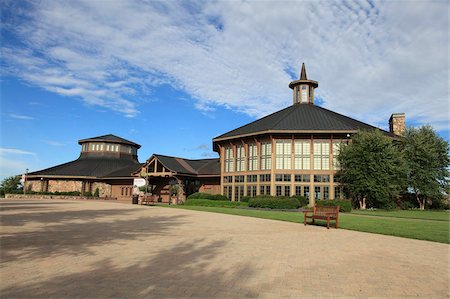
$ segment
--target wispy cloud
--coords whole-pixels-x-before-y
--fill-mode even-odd
[[[12,118],[16,119],[25,120],[32,120],[35,118],[30,116],[24,115],[23,115],[12,113],[7,114]]]
[[[3,45],[2,54],[6,71],[26,81],[61,95],[78,98],[90,105],[104,107],[130,117],[138,115],[138,108],[158,85],[168,84],[191,95],[195,100],[194,107],[203,111],[213,112],[215,107],[221,106],[240,111],[256,117],[264,115],[291,104],[291,92],[286,85],[298,75],[301,62],[306,62],[309,77],[318,80],[320,85],[317,94],[326,107],[373,124],[384,125],[391,112],[406,112],[408,117],[419,123],[429,122],[436,126],[445,126],[448,116],[448,5],[445,1],[413,2],[391,1],[294,2],[248,1],[189,2],[179,1],[156,2],[112,1],[50,1],[30,2],[27,9],[13,1],[5,9],[11,10],[14,17],[6,18],[2,25],[22,43]]]
[[[0,148],[0,154],[7,154],[24,155],[36,155],[36,153],[28,151],[12,148],[2,148],[4,147]]]
[[[41,140],[45,143],[52,146],[57,146],[59,147],[64,146],[67,144],[58,141],[48,140]]]

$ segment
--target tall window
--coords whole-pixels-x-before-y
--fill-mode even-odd
[[[330,166],[329,159],[330,150],[329,149],[329,141],[323,141],[317,140],[319,141],[314,141],[314,169],[317,170],[329,170]]]
[[[236,147],[236,171],[244,171],[245,169],[245,154],[244,145],[239,145],[237,146]]]
[[[258,163],[257,148],[256,144],[249,144],[248,147],[248,170],[251,171],[258,170]]]
[[[225,150],[225,172],[233,172],[234,170],[233,164],[234,160],[233,150],[232,147],[226,147]]]
[[[309,170],[310,168],[310,141],[308,140],[295,140],[294,145],[294,166],[296,170]]]
[[[337,158],[338,158],[339,153],[340,149],[343,144],[342,142],[338,141],[333,141],[332,149],[333,159],[333,169],[335,170],[339,170],[340,168],[339,163]]]
[[[272,146],[271,142],[262,142],[261,145],[261,170],[270,170],[271,168],[271,158]]]
[[[291,159],[292,145],[292,141],[290,140],[277,140],[276,143],[276,169],[291,169]]]

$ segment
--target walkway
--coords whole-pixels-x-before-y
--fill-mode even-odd
[[[178,298],[192,297],[213,298],[262,298],[335,296],[340,297],[393,297],[412,296],[440,298],[449,296],[449,245],[437,243],[343,230],[338,230],[292,223],[187,210],[119,204],[91,201],[13,200],[0,199],[1,231],[1,255],[0,294],[1,298],[22,297],[104,297],[127,298],[139,297]]]

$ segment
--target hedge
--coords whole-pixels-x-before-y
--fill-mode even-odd
[[[249,208],[250,207],[258,208],[281,209],[297,209],[300,207],[300,203],[298,199],[291,197],[283,197],[261,196],[256,196],[258,197],[251,198],[248,203]]]
[[[229,207],[231,208],[239,206],[247,206],[247,202],[234,202],[227,200],[226,201],[222,200],[216,200],[188,198],[184,204],[184,205],[191,206],[195,206],[216,207]]]
[[[296,198],[299,202],[300,203],[300,207],[304,207],[308,205],[309,203],[309,199],[303,196],[292,196],[292,198]]]
[[[317,206],[339,206],[340,208],[339,207],[340,212],[351,212],[352,207],[351,202],[352,201],[336,200],[317,200],[316,203]]]
[[[229,200],[226,196],[218,194],[213,194],[197,192],[188,196],[187,199],[203,199],[216,200],[229,201]]]

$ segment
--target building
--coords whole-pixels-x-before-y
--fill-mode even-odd
[[[293,105],[219,136],[213,138],[213,150],[219,154],[219,159],[200,159],[194,160],[154,154],[143,164],[138,163],[137,154],[140,145],[113,135],[107,135],[78,141],[82,148],[81,155],[77,160],[40,171],[28,174],[27,188],[34,191],[68,191],[93,192],[98,187],[101,196],[130,199],[134,178],[145,178],[148,183],[147,189],[154,201],[168,203],[171,197],[169,189],[172,184],[180,185],[179,199],[183,201],[189,194],[199,191],[215,194],[220,193],[237,202],[244,196],[270,195],[277,196],[288,196],[299,195],[308,197],[311,205],[317,200],[344,198],[343,190],[336,175],[339,168],[336,158],[341,144],[347,144],[358,130],[378,130],[392,138],[396,138],[405,132],[405,116],[402,112],[393,114],[389,120],[389,132],[318,106],[314,102],[314,92],[319,82],[307,78],[306,69],[303,63],[299,80],[292,81],[289,86],[293,91]]]
[[[178,197],[179,201],[184,201],[186,197],[195,192],[201,192],[213,194],[218,194],[221,192],[220,185],[220,163],[218,158],[212,159],[197,159],[195,160],[154,154],[145,162],[139,170],[132,174],[136,177],[146,178],[149,188],[148,193],[153,195],[152,201],[157,202],[169,203],[171,197],[169,189],[171,185],[176,184],[181,187]]]
[[[102,136],[80,140],[78,142],[81,146],[81,151],[80,156],[76,160],[39,171],[29,173],[27,176],[26,189],[38,192],[66,192],[77,191],[83,194],[92,193],[98,188],[100,196],[104,197],[129,198],[132,192],[133,180],[131,173],[142,167],[138,160],[137,151],[141,146],[135,143],[111,134]]]
[[[315,200],[338,199],[343,198],[343,191],[336,173],[339,168],[336,158],[341,144],[349,143],[353,134],[361,130],[378,130],[393,138],[403,133],[405,129],[405,114],[393,114],[389,120],[391,131],[388,132],[362,122],[315,105],[314,100],[314,91],[318,86],[318,82],[308,79],[305,68],[303,63],[299,80],[291,82],[289,86],[293,91],[293,102],[291,106],[219,136],[213,138],[213,148],[220,156],[221,175],[220,180],[222,194],[234,201],[239,200],[243,196],[269,195],[278,196],[286,196],[301,195],[309,198],[310,205],[314,204]]]

